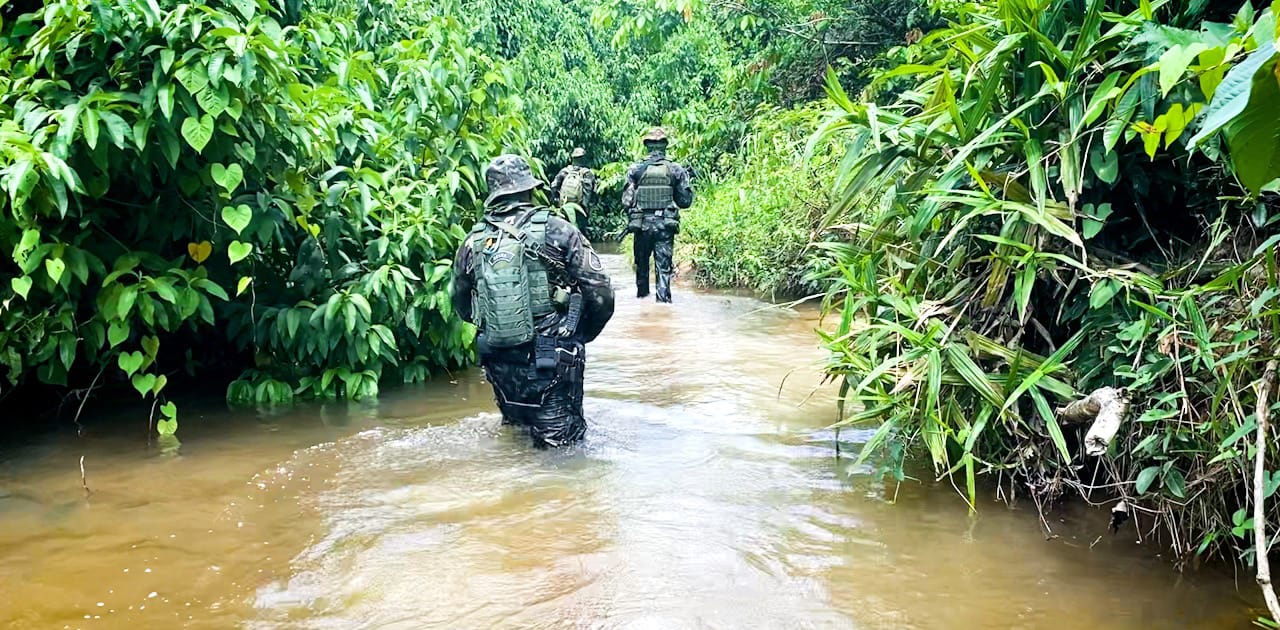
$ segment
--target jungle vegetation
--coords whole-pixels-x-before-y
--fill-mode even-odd
[[[618,228],[617,185],[645,127],[663,123],[674,134],[673,156],[695,168],[699,199],[682,226],[678,255],[700,282],[823,302],[829,377],[841,388],[840,428],[861,429],[860,460],[901,481],[917,460],[974,507],[985,488],[1010,501],[1026,496],[1042,511],[1069,497],[1125,511],[1128,526],[1189,562],[1216,555],[1251,563],[1257,554],[1256,517],[1276,523],[1280,446],[1263,429],[1275,409],[1266,376],[1280,337],[1280,187],[1280,60],[1275,7],[1268,3],[1149,0],[448,0],[145,0],[0,0],[0,401],[81,406],[105,390],[144,398],[159,433],[176,431],[180,399],[170,381],[221,382],[235,404],[280,404],[299,398],[371,398],[387,383],[418,381],[472,362],[472,332],[449,311],[449,256],[479,212],[484,164],[500,151],[526,152],[548,176],[583,145],[605,188],[587,234],[599,240]],[[1121,405],[1121,422],[1099,442],[1076,403],[1102,391]]]

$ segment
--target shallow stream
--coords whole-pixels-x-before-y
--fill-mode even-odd
[[[1180,575],[1151,549],[1138,546],[1131,528],[1113,537],[1097,511],[1069,511],[1050,520],[1060,538],[1046,542],[1030,504],[1013,509],[988,500],[974,517],[948,485],[884,484],[834,454],[834,391],[821,387],[815,311],[772,308],[752,298],[677,288],[674,307],[637,300],[622,256],[605,256],[619,290],[617,315],[600,340],[589,347],[586,409],[592,424],[585,444],[563,451],[537,451],[501,425],[478,369],[422,386],[385,391],[377,405],[304,405],[282,413],[229,411],[219,404],[185,410],[179,448],[148,446],[144,419],[136,432],[92,423],[85,437],[46,436],[0,453],[0,628],[1094,628],[1249,627],[1253,580],[1207,569]],[[81,489],[81,456],[92,495]]]

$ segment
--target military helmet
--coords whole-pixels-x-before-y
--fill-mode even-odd
[[[580,158],[586,156],[586,151],[581,147],[577,147],[572,150],[571,158]]]
[[[490,163],[485,172],[485,179],[489,194],[485,204],[490,204],[497,198],[534,189],[544,185],[541,181],[534,177],[527,161],[518,155],[505,154],[496,158]]]
[[[668,141],[667,132],[661,127],[653,127],[642,139],[643,144],[666,144]]]

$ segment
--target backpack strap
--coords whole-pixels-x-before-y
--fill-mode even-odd
[[[510,236],[520,241],[524,247],[527,254],[539,260],[553,269],[564,272],[565,266],[563,261],[553,258],[547,250],[544,243],[535,238],[527,231],[521,228],[528,222],[546,223],[549,212],[543,208],[532,207],[516,219],[513,223],[486,216],[485,221]]]

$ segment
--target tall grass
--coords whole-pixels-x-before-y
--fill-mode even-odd
[[[1245,438],[1255,427],[1253,388],[1280,335],[1280,297],[1274,249],[1280,208],[1273,195],[1250,199],[1233,178],[1235,169],[1211,143],[1209,155],[1191,154],[1183,133],[1213,93],[1205,78],[1221,79],[1243,55],[1275,38],[1271,13],[1242,14],[1233,25],[1201,26],[1197,8],[1176,3],[1149,3],[1004,0],[946,3],[950,25],[893,54],[901,65],[878,76],[859,102],[846,95],[832,75],[828,91],[836,107],[813,143],[841,142],[844,158],[835,176],[832,205],[820,224],[826,262],[808,281],[827,284],[829,372],[841,385],[841,424],[876,427],[860,456],[903,478],[903,458],[921,455],[973,505],[982,475],[995,475],[1042,506],[1069,493],[1101,505],[1126,504],[1139,534],[1157,536],[1184,560],[1215,551],[1249,558],[1248,477],[1253,455]],[[1131,414],[1103,456],[1086,456],[1081,447],[1087,426],[1068,424],[1058,408],[1106,385],[1128,392]],[[1205,37],[1200,58],[1174,50]],[[1280,486],[1280,471],[1268,471],[1267,495]]]

